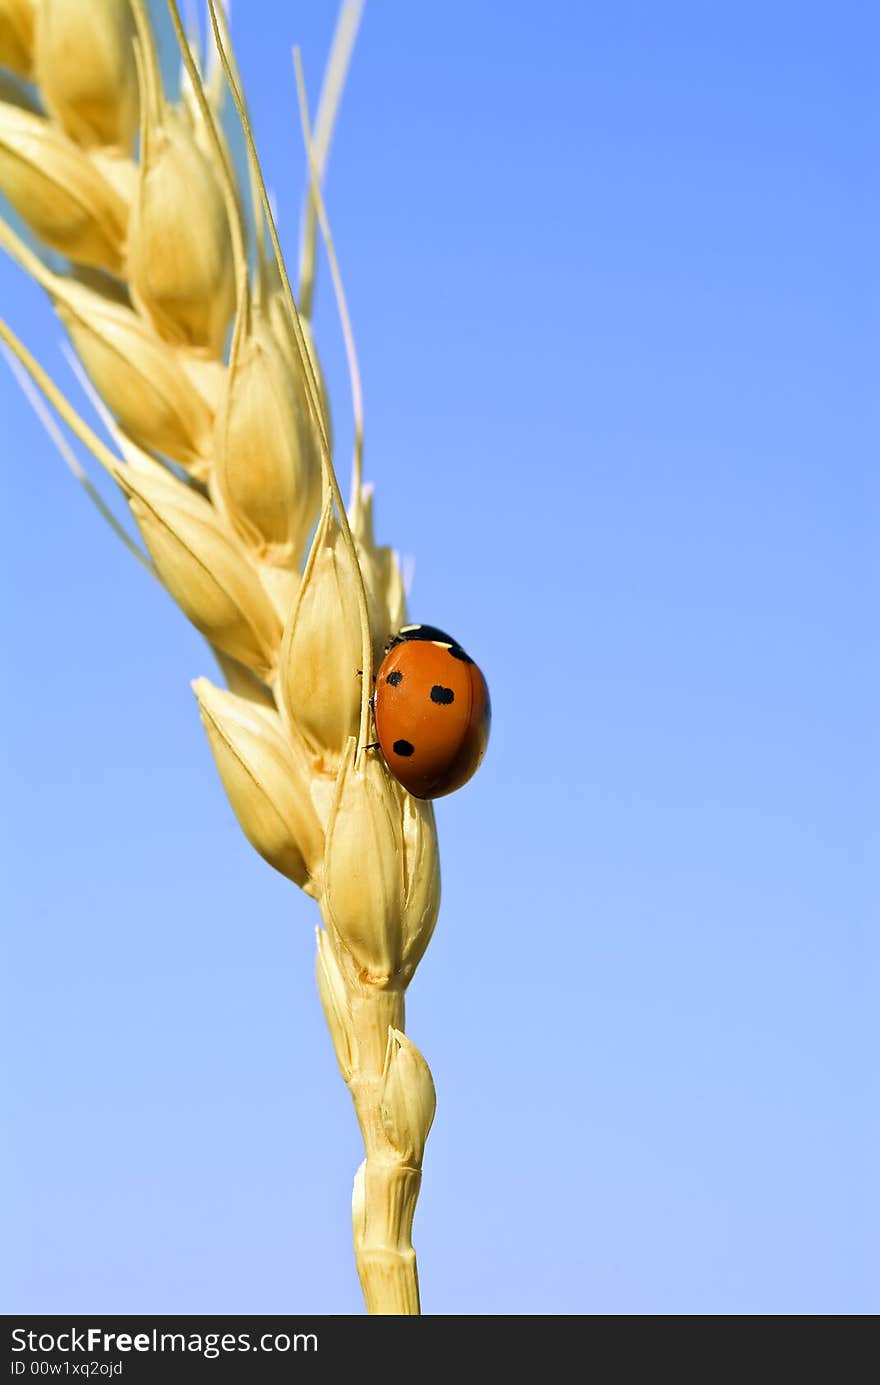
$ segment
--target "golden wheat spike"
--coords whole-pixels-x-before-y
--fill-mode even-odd
[[[367,1310],[380,1315],[420,1312],[412,1225],[436,1094],[426,1061],[404,1033],[404,993],[437,923],[440,887],[436,826],[430,805],[411,799],[369,747],[372,661],[403,616],[402,584],[395,557],[372,538],[372,491],[362,484],[363,409],[353,333],[320,185],[333,123],[362,6],[351,0],[342,6],[313,137],[296,55],[307,178],[303,295],[311,300],[317,225],[325,243],[349,361],[356,434],[351,513],[344,506],[331,452],[328,411],[311,328],[294,301],[222,11],[208,0],[213,40],[249,150],[245,186],[233,170],[217,119],[219,92],[207,93],[174,0],[167,0],[188,83],[179,109],[163,90],[145,0],[57,0],[33,30],[11,0],[2,0],[0,58],[37,77],[48,118],[0,102],[0,182],[41,243],[114,273],[114,282],[54,270],[2,221],[0,245],[43,288],[60,316],[119,452],[108,449],[11,329],[0,323],[0,339],[43,397],[121,490],[146,546],[150,569],[216,652],[227,688],[198,677],[192,684],[218,772],[239,826],[262,857],[319,903],[317,984],[341,1072],[351,1092],[366,1155],[356,1175],[351,1212],[355,1253]],[[258,274],[252,287],[242,210],[248,191],[255,202]],[[63,43],[79,54],[77,72],[61,71],[57,52]],[[133,121],[140,111],[139,164],[130,158]],[[273,255],[268,268],[262,250],[266,228]]]

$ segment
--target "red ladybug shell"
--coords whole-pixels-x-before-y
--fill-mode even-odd
[[[468,781],[482,762],[489,736],[491,708],[487,684],[480,669],[451,637],[433,626],[405,626],[393,640],[377,672],[374,699],[374,713],[379,744],[389,769],[412,795],[425,800],[448,795]]]

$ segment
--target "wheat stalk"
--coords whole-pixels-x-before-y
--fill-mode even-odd
[[[0,64],[34,86],[40,105],[4,82],[0,111],[0,188],[40,244],[66,257],[68,269],[56,271],[3,220],[0,245],[47,293],[66,329],[90,394],[117,446],[108,448],[5,322],[0,338],[60,451],[107,513],[41,399],[45,400],[124,495],[145,551],[124,531],[124,538],[208,641],[223,672],[225,687],[200,677],[192,684],[220,777],[242,830],[265,860],[318,901],[317,984],[341,1073],[350,1090],[366,1149],[352,1193],[354,1248],[367,1310],[378,1315],[420,1312],[412,1223],[435,1098],[429,1066],[404,1032],[404,993],[433,931],[439,907],[439,860],[433,811],[401,788],[372,747],[369,696],[375,659],[406,614],[397,555],[373,541],[371,489],[362,486],[362,411],[355,344],[319,183],[362,4],[344,2],[312,136],[298,55],[296,67],[309,176],[300,259],[300,310],[293,299],[222,9],[209,0],[213,74],[205,78],[173,0],[168,2],[185,72],[179,103],[164,92],[145,0],[0,0]],[[349,359],[355,414],[355,455],[350,509],[343,502],[331,454],[329,410],[309,323],[318,225],[327,249]],[[246,139],[249,163],[244,187],[234,172],[219,122],[224,76]],[[249,253],[245,206],[252,208],[255,241]]]

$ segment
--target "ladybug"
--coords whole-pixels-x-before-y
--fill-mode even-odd
[[[415,798],[432,799],[446,795],[466,784],[480,765],[488,742],[491,714],[488,686],[480,669],[452,636],[430,625],[406,625],[390,640],[376,676],[373,706],[379,747],[392,774]]]

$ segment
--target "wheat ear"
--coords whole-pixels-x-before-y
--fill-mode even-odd
[[[1,247],[45,289],[69,335],[90,392],[117,445],[109,449],[7,325],[0,323],[1,343],[78,441],[122,492],[148,557],[123,535],[215,651],[227,686],[200,677],[192,684],[220,777],[240,826],[264,859],[318,901],[323,926],[317,929],[317,982],[340,1069],[352,1095],[367,1154],[354,1180],[353,1229],[356,1260],[367,1309],[374,1314],[417,1314],[420,1308],[412,1223],[436,1096],[427,1063],[404,1033],[404,993],[432,934],[439,908],[439,860],[433,811],[404,792],[371,746],[370,690],[374,660],[406,615],[397,555],[373,541],[371,489],[363,487],[360,382],[350,320],[319,183],[361,7],[360,0],[342,6],[313,140],[297,67],[309,175],[301,266],[302,314],[293,299],[222,10],[208,0],[215,71],[224,73],[249,148],[246,187],[235,175],[219,121],[220,83],[205,79],[173,0],[167,0],[186,76],[177,104],[164,91],[145,0],[0,0],[0,63],[36,87],[45,115],[22,96],[0,101],[0,188],[40,243],[68,258],[67,272],[54,269],[2,220]],[[355,454],[351,508],[344,506],[331,454],[329,410],[309,322],[314,278],[316,224],[325,240],[349,358],[355,414]],[[256,268],[250,263],[246,234],[246,195],[255,211]],[[56,431],[52,434],[75,473],[79,465]]]

